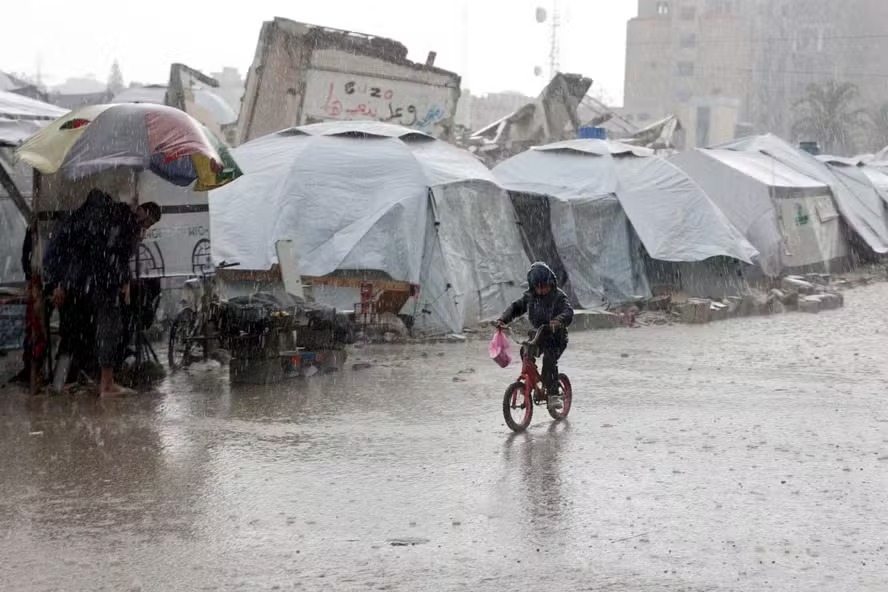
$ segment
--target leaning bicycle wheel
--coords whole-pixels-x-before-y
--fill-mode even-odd
[[[191,363],[191,355],[194,343],[193,338],[196,328],[196,313],[191,309],[186,308],[179,313],[172,324],[170,331],[168,346],[168,362],[170,370],[175,371],[187,366]]]
[[[524,383],[519,381],[508,387],[505,393],[503,401],[503,411],[505,422],[510,429],[515,432],[521,432],[527,429],[531,422],[533,411],[533,403]]]
[[[559,374],[559,393],[563,398],[563,406],[561,410],[554,410],[549,407],[549,413],[551,417],[557,421],[561,421],[567,418],[571,408],[572,402],[572,387],[569,378],[564,374]]]

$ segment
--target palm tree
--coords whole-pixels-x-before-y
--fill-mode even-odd
[[[825,152],[833,154],[849,154],[854,150],[855,136],[864,123],[865,110],[853,108],[859,97],[859,88],[851,83],[839,83],[832,81],[821,84],[809,84],[806,96],[795,103],[796,117],[793,132],[799,139],[817,140]]]
[[[885,103],[875,110],[869,115],[872,125],[872,130],[870,136],[871,143],[873,148],[878,151],[888,146],[888,103]]]

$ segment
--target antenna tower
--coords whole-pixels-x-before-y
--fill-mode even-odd
[[[549,76],[551,80],[558,72],[560,68],[560,51],[559,30],[561,25],[560,18],[560,14],[558,4],[558,0],[553,0],[553,5],[550,23],[550,41],[549,64]]]

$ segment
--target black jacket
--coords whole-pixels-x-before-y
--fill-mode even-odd
[[[138,227],[134,214],[126,204],[117,202],[104,192],[92,190],[84,204],[60,223],[53,234],[44,259],[44,271],[47,283],[61,286],[67,289],[82,290],[96,289],[103,292],[115,292],[124,284],[130,281],[130,261],[137,243]]]
[[[500,318],[501,322],[507,324],[520,317],[526,313],[531,324],[535,329],[556,320],[561,323],[565,336],[573,318],[574,312],[565,293],[557,287],[557,278],[550,268],[543,263],[535,263],[528,274],[529,278],[534,268],[541,267],[545,268],[548,272],[552,289],[546,296],[538,296],[531,285],[521,298],[510,305]]]

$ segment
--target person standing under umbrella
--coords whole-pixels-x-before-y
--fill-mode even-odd
[[[161,209],[156,203],[150,202],[138,206],[135,211],[125,204],[116,201],[106,193],[96,189],[89,193],[86,204],[73,217],[71,226],[76,234],[63,242],[70,247],[65,252],[51,244],[47,254],[47,266],[56,269],[73,269],[80,277],[70,278],[55,289],[53,297],[57,306],[64,305],[66,284],[83,286],[95,319],[95,340],[96,352],[101,373],[99,389],[102,397],[118,396],[132,392],[115,383],[113,373],[120,344],[123,338],[123,319],[122,304],[129,304],[131,275],[130,261],[144,232],[161,219]],[[75,261],[83,262],[78,270]],[[68,229],[63,227],[59,235]]]

